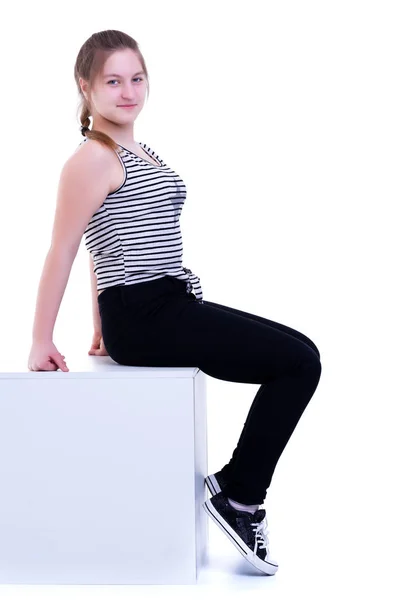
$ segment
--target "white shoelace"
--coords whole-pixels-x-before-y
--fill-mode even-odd
[[[254,527],[255,537],[255,545],[253,550],[253,554],[256,555],[258,546],[259,547],[267,550],[267,557],[269,553],[269,546],[268,533],[269,533],[267,528],[268,524],[266,517],[259,523],[255,522],[250,524]]]

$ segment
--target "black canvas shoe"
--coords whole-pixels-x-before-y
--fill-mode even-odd
[[[246,511],[237,511],[229,504],[228,499],[222,492],[219,492],[204,502],[202,506],[206,512],[245,558],[257,569],[269,575],[274,575],[278,568],[278,565],[275,560],[271,558],[269,551],[269,546],[266,514],[265,509],[260,508],[253,514]]]
[[[218,493],[224,490],[227,483],[223,477],[220,471],[216,472],[216,473],[209,475],[205,478],[205,482],[211,495],[213,496]]]

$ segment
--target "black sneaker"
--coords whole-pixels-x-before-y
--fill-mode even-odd
[[[253,514],[246,511],[237,511],[230,504],[227,497],[221,492],[219,492],[203,503],[203,508],[239,551],[254,567],[269,575],[274,575],[278,568],[278,564],[271,557],[269,553],[269,546],[266,513],[265,509],[260,508]]]
[[[227,483],[223,477],[220,471],[216,472],[216,473],[209,475],[205,478],[205,482],[211,495],[213,496],[218,493],[224,490]]]

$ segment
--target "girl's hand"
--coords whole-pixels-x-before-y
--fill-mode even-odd
[[[95,331],[93,335],[92,344],[90,349],[88,353],[89,355],[93,355],[104,356],[109,355],[104,345],[102,336],[102,332]]]
[[[28,360],[28,369],[31,371],[55,371],[59,370],[66,372],[70,371],[65,362],[65,356],[60,354],[52,340],[46,341],[33,341]]]

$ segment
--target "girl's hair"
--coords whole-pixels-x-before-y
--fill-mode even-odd
[[[79,82],[80,77],[89,82],[89,90],[93,85],[96,78],[101,72],[106,61],[113,52],[129,48],[137,54],[146,77],[147,83],[147,91],[149,95],[149,79],[146,65],[138,44],[132,37],[118,30],[106,30],[92,34],[84,43],[78,53],[74,69],[74,76],[78,90],[79,100],[78,112],[80,111],[79,118],[82,126],[89,128],[91,112],[89,105],[81,89]],[[90,129],[86,129],[86,137],[96,140],[115,150],[119,150],[118,145],[106,134],[100,131]]]

